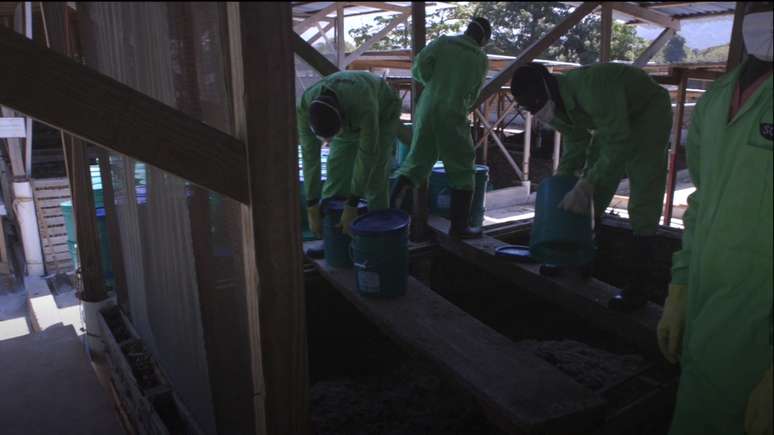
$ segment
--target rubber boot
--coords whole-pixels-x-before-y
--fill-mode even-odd
[[[653,260],[653,248],[652,250],[654,236],[635,236],[631,248],[629,281],[626,287],[620,293],[609,300],[608,307],[611,309],[622,312],[631,312],[646,305],[650,296],[650,291],[647,282],[651,277],[649,275],[650,270],[649,265]]]
[[[406,195],[410,194],[413,188],[412,182],[407,178],[401,175],[398,178],[392,190],[390,197],[390,207],[397,209],[402,209],[403,205]]]
[[[464,239],[476,238],[481,236],[482,232],[480,227],[473,228],[469,226],[471,206],[474,191],[450,189],[451,195],[449,214],[451,225],[449,232],[449,236],[457,238]]]

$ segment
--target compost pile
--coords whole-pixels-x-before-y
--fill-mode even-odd
[[[313,419],[317,435],[456,435],[493,435],[502,433],[489,425],[472,398],[438,375],[434,366],[407,359],[392,370],[363,377],[318,381],[311,389]]]
[[[617,384],[632,376],[645,367],[646,362],[640,355],[622,355],[605,351],[574,340],[544,341],[527,340],[520,343],[530,349],[535,355],[553,365],[579,383],[594,391],[599,391]]]

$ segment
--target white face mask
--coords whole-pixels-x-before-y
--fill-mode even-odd
[[[551,97],[548,87],[544,80],[543,84],[544,84],[545,91],[548,98],[546,102],[540,110],[533,114],[536,119],[543,124],[549,124],[553,119],[555,115],[555,104]]]
[[[769,11],[749,14],[744,16],[742,29],[745,47],[748,53],[762,61],[772,62],[772,46],[774,26],[772,21],[774,18],[774,12]]]

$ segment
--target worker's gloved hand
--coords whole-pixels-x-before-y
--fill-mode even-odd
[[[307,212],[308,220],[310,231],[318,238],[322,238],[322,216],[319,204],[315,204],[317,205],[307,206]]]
[[[658,345],[663,355],[671,364],[676,364],[680,356],[685,317],[685,302],[687,290],[687,285],[670,284],[669,289],[668,296],[665,302],[661,318],[658,323],[657,328]]]
[[[352,236],[350,227],[352,223],[358,216],[358,210],[357,206],[346,205],[343,209],[339,225],[344,233],[350,236]]]
[[[581,178],[569,192],[563,198],[558,205],[559,208],[578,214],[589,215],[591,214],[591,202],[593,198],[593,193],[594,189],[592,184],[585,179]]]
[[[773,394],[772,387],[772,368],[770,367],[765,373],[759,384],[753,390],[748,402],[745,417],[745,433],[748,435],[771,435],[773,430],[772,419],[772,411],[773,403],[772,398]]]

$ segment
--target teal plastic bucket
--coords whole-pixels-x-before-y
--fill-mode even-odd
[[[351,227],[354,238],[352,245],[352,257],[356,273],[357,291],[365,296],[386,297],[395,297],[405,294],[407,288],[409,263],[408,248],[408,229],[410,221],[409,215],[405,211],[394,209],[388,209],[368,213],[356,219]]]
[[[323,244],[325,261],[329,266],[339,268],[352,268],[352,260],[350,256],[350,248],[351,238],[338,227],[346,201],[342,199],[325,199],[322,209],[324,210],[323,223]],[[366,203],[361,201],[358,207],[360,213],[366,212]]]
[[[439,162],[434,166],[430,176],[429,189],[430,209],[431,213],[447,218],[449,217],[449,210],[451,199],[447,175],[443,164]],[[485,210],[485,194],[488,189],[489,169],[487,165],[476,165],[475,188],[471,208],[471,215],[469,224],[474,227],[479,227],[483,225]]]
[[[395,140],[396,144],[396,153],[397,151],[396,159],[397,167],[400,167],[405,160],[409,153],[410,149],[410,145],[408,145],[396,138]]]
[[[538,189],[535,207],[535,215],[532,230],[530,245],[530,254],[536,260],[542,263],[562,266],[587,264],[593,257],[594,253],[593,234],[591,216],[572,213],[558,208],[558,204],[574,186],[578,179],[573,176],[554,176],[546,179],[541,183]]]

